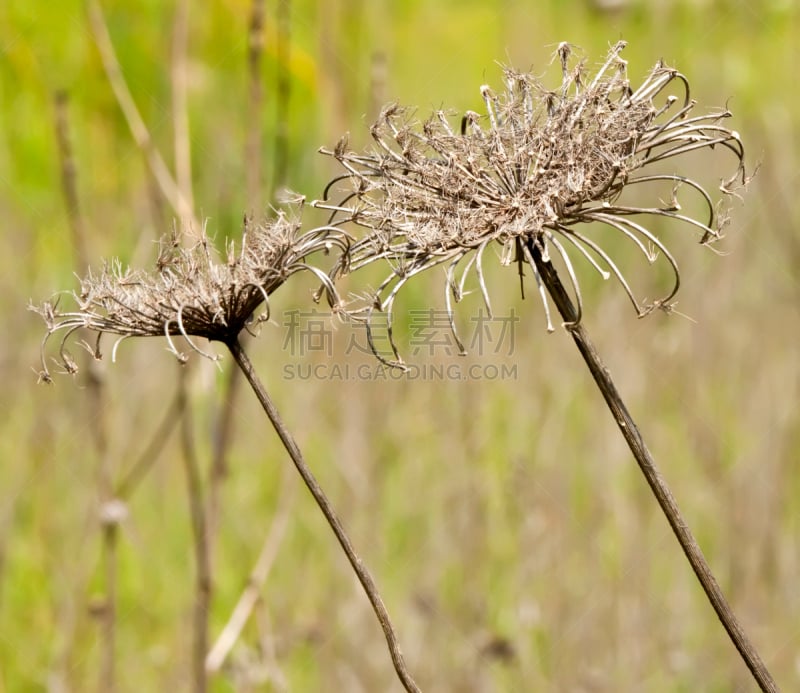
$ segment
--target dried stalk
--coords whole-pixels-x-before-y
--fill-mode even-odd
[[[195,693],[203,693],[207,688],[208,682],[204,664],[209,642],[209,618],[213,591],[210,525],[208,510],[204,501],[200,467],[195,450],[194,436],[191,424],[191,410],[186,392],[188,375],[187,371],[181,371],[179,389],[182,414],[181,419],[182,443],[189,493],[196,567],[195,602],[193,631],[192,667]],[[191,224],[194,217],[194,208],[187,89],[187,61],[189,6],[189,0],[178,0],[173,21],[173,40],[171,62],[171,87],[176,184],[180,194],[181,208],[177,210],[181,225]]]
[[[180,381],[180,411],[182,454],[185,470],[192,528],[193,545],[195,557],[195,601],[193,619],[193,638],[191,655],[193,678],[193,692],[204,693],[208,686],[205,659],[208,648],[208,619],[211,597],[211,576],[209,548],[200,467],[197,457],[192,421],[192,414],[187,392],[186,371],[182,370]]]
[[[261,67],[264,45],[264,0],[253,0],[248,27],[248,41],[247,64],[248,77],[247,132],[244,156],[246,185],[247,207],[250,213],[254,213],[262,192],[262,109],[263,96]],[[216,418],[213,442],[209,484],[208,525],[212,539],[217,535],[222,485],[228,474],[228,454],[235,430],[235,407],[241,382],[241,372],[236,368],[230,368],[223,389],[221,407]]]
[[[173,23],[173,41],[171,67],[172,107],[176,181],[176,185],[180,193],[183,207],[179,215],[183,224],[189,222],[194,215],[194,208],[187,94],[187,72],[186,59],[188,39],[189,0],[178,0]]]
[[[274,164],[272,193],[271,198],[275,198],[275,193],[286,186],[288,173],[289,151],[289,104],[291,93],[290,64],[291,30],[291,0],[277,0],[277,40],[276,44],[277,80],[277,90],[275,102],[276,112],[276,130],[274,150]]]
[[[101,535],[103,573],[105,593],[103,607],[99,611],[102,632],[98,689],[103,692],[111,693],[115,690],[117,562],[117,515],[106,511],[113,503],[113,488],[108,449],[105,410],[105,384],[100,364],[89,358],[87,392],[89,403],[92,438],[98,461],[97,474],[103,521]],[[72,239],[75,249],[75,264],[79,272],[85,272],[89,268],[88,236],[80,205],[77,184],[77,171],[69,133],[68,110],[68,94],[60,90],[55,96],[55,117],[56,133],[60,163],[62,188]]]
[[[128,500],[150,470],[154,465],[181,417],[181,410],[183,395],[183,385],[179,382],[178,390],[172,399],[160,423],[148,444],[127,473],[117,485],[114,498],[124,501]]]
[[[99,693],[112,693],[116,688],[116,619],[117,597],[117,573],[118,522],[115,518],[102,524],[102,555],[104,586],[105,591],[102,607],[99,613],[101,620],[102,641],[101,652],[101,662],[98,689]]]
[[[162,194],[181,220],[191,220],[192,228],[199,229],[200,225],[194,216],[191,204],[173,177],[155,145],[150,133],[141,116],[125,80],[112,42],[100,4],[98,0],[86,0],[90,25],[108,79],[118,103],[128,124],[135,142],[143,154],[150,170],[154,177]]]
[[[247,210],[253,214],[262,194],[262,112],[263,94],[261,69],[264,44],[264,0],[253,0],[248,27],[248,48],[247,57],[248,79],[248,122],[245,155],[245,168],[247,199]]]
[[[295,485],[291,483],[296,477],[287,473],[285,467],[279,497],[279,504],[255,565],[250,574],[245,588],[239,598],[227,622],[208,653],[205,664],[207,672],[212,673],[219,671],[243,630],[261,596],[261,590],[270,572],[284,539],[289,522],[293,502]],[[234,371],[241,375],[239,368]]]
[[[671,313],[682,280],[676,260],[651,223],[667,219],[696,231],[703,246],[721,239],[729,218],[699,181],[664,167],[664,161],[676,166],[688,153],[718,151],[733,155],[736,170],[718,186],[724,196],[733,196],[747,181],[741,136],[723,123],[732,114],[727,110],[695,115],[687,77],[659,60],[637,88],[628,79],[627,62],[620,57],[626,42],[616,43],[593,75],[583,61],[573,62],[574,47],[563,41],[553,57],[561,67],[561,85],[550,90],[533,74],[504,69],[505,87],[498,95],[486,84],[480,88],[487,115],[467,111],[456,128],[443,110],[419,124],[410,111],[395,104],[386,107],[372,129],[373,151],[352,152],[345,136],[332,150],[321,150],[336,159],[345,171],[326,187],[324,198],[313,204],[331,212],[330,225],[355,225],[367,229],[331,274],[333,279],[378,261],[387,263],[391,271],[376,290],[367,292],[363,302],[347,312],[364,323],[377,357],[393,366],[404,367],[391,333],[394,303],[403,286],[422,271],[440,266],[446,270],[445,296],[451,329],[459,345],[450,299],[461,300],[469,273],[475,276],[487,311],[492,312],[481,260],[489,247],[499,250],[502,264],[531,268],[539,291],[549,332],[554,330],[547,294],[555,301],[684,550],[722,622],[763,691],[777,689],[766,668],[736,622],[625,407],[581,327],[583,300],[573,256],[607,279],[615,278],[641,318],[656,309]],[[672,284],[659,299],[641,303],[602,237],[595,234],[598,227],[612,230],[652,264],[661,259],[672,272]],[[376,352],[370,325],[378,311],[385,313],[392,359]],[[689,192],[702,204],[700,213],[685,213],[679,200],[679,192]],[[569,292],[561,283],[549,260],[554,253],[564,265]],[[337,200],[328,197],[334,189],[342,195]],[[642,194],[629,196],[632,187]]]
[[[531,243],[529,248],[542,281],[563,319],[607,404],[612,415],[636,460],[710,602],[721,622],[762,691],[773,693],[780,690],[728,604],[699,546],[683,516],[669,487],[657,468],[655,462],[616,387],[609,371],[604,365],[588,335],[583,323],[578,321],[578,313],[556,270],[550,261],[543,259],[541,251]]]
[[[226,344],[235,361],[246,377],[258,400],[271,422],[305,484],[335,535],[369,600],[383,631],[395,670],[406,691],[418,693],[420,690],[407,669],[391,619],[371,575],[356,552],[333,507],[305,461],[297,444],[282,420],[275,406],[257,375],[246,353],[241,347],[239,341],[234,339]]]
[[[232,441],[234,440],[236,403],[241,383],[241,372],[235,368],[229,368],[223,389],[221,406],[216,416],[212,440],[212,454],[209,475],[209,493],[207,513],[208,521],[208,529],[211,541],[213,563],[215,541],[219,528],[220,509],[222,502],[222,486],[229,473],[228,457]]]
[[[81,210],[77,187],[77,171],[69,133],[68,114],[68,106],[69,98],[66,91],[58,91],[55,95],[54,101],[55,107],[55,125],[60,164],[60,175],[63,194],[73,242],[75,249],[75,263],[80,274],[84,272],[89,268],[88,240],[85,224]]]

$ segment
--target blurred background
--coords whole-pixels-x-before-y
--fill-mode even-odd
[[[97,366],[73,348],[82,371],[36,386],[43,322],[26,307],[77,285],[76,275],[114,255],[135,266],[154,266],[157,239],[181,216],[146,163],[159,155],[213,237],[239,237],[243,215],[270,216],[284,187],[317,199],[337,168],[317,151],[349,132],[352,146],[368,145],[368,125],[387,101],[414,105],[423,119],[432,109],[482,110],[480,84],[501,85],[500,63],[531,70],[554,87],[561,79],[552,57],[560,40],[579,46],[593,67],[621,37],[634,85],[660,57],[689,77],[699,113],[729,106],[756,176],[734,207],[721,254],[702,248],[688,228],[656,227],[683,269],[678,315],[654,314],[639,321],[622,291],[583,266],[585,321],[735,611],[783,690],[800,689],[800,481],[798,210],[800,98],[796,88],[800,9],[796,0],[717,2],[712,0],[516,1],[214,0],[210,3],[103,1],[105,27],[151,142],[138,147],[102,65],[97,3],[5,1],[0,7],[0,210],[2,220],[0,377],[0,691],[190,690],[196,571],[181,439],[187,420],[202,474],[211,556],[210,643],[221,634],[261,554],[260,596],[235,643],[210,676],[211,691],[399,691],[379,627],[342,554],[249,390],[230,388],[229,357],[218,367],[197,357],[188,365],[189,405],[180,410],[180,367],[160,339],[127,341]],[[433,271],[410,286],[398,308],[400,344],[407,361],[425,366],[477,365],[472,377],[392,378],[359,348],[364,335],[313,310],[311,279],[293,280],[273,298],[273,319],[250,345],[251,357],[384,594],[412,674],[429,691],[750,691],[755,687],[703,594],[566,332],[548,333],[531,283],[523,301],[515,268],[501,268],[487,257],[489,286],[497,315],[519,318],[501,352],[478,348],[461,358],[445,347],[414,349],[413,314],[443,307],[443,276]],[[620,239],[609,239],[641,296],[653,298],[667,275],[646,267]],[[714,190],[733,162],[711,152],[686,170]],[[472,295],[458,313],[466,330],[481,305]],[[323,325],[323,342],[306,342],[313,319]],[[357,378],[331,366],[364,366]],[[307,224],[325,218],[307,208]]]

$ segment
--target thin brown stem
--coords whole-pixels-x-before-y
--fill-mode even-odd
[[[380,115],[381,110],[383,106],[387,101],[386,95],[387,89],[387,61],[386,54],[381,50],[377,50],[372,53],[371,57],[370,72],[369,95],[369,116],[370,120],[375,121]]]
[[[85,273],[89,267],[88,242],[84,220],[81,212],[77,187],[77,172],[69,133],[68,114],[69,97],[66,91],[57,91],[54,98],[55,110],[55,125],[61,172],[62,189],[75,251],[75,257],[77,268],[80,274]]]
[[[102,613],[102,641],[100,676],[98,690],[104,693],[112,693],[116,688],[115,661],[116,645],[116,604],[118,528],[118,523],[113,520],[102,525],[102,548],[105,590]]]
[[[276,132],[274,150],[275,162],[274,167],[272,193],[271,198],[275,198],[275,192],[284,187],[287,182],[289,161],[289,104],[291,92],[290,65],[291,25],[291,0],[278,0],[277,7],[277,38],[276,42],[277,72],[277,91],[275,100],[276,114]]]
[[[256,373],[246,353],[242,348],[238,340],[233,340],[227,345],[235,361],[244,374],[304,482],[334,533],[365,592],[370,602],[383,631],[395,670],[406,691],[419,693],[419,688],[407,670],[395,631],[387,610],[371,575],[356,552],[333,507],[305,461],[297,444],[282,420],[273,402]]]
[[[65,90],[55,93],[55,127],[60,163],[62,188],[75,254],[75,264],[79,274],[85,272],[89,266],[88,239],[85,222],[80,207],[77,183],[77,169],[70,139],[68,111],[69,98]],[[100,691],[111,693],[115,690],[117,561],[118,526],[114,518],[102,523],[102,559],[105,591],[103,607],[100,613],[102,631],[98,687]],[[96,359],[90,358],[88,364],[87,392],[89,403],[92,438],[98,462],[97,475],[101,507],[107,508],[113,502],[113,491],[111,461],[109,457],[105,413],[106,409],[105,392],[105,383],[100,365]]]
[[[209,538],[213,564],[214,548],[219,526],[220,511],[222,502],[222,487],[229,474],[228,456],[231,444],[234,438],[236,403],[241,381],[241,371],[236,368],[230,368],[222,396],[221,407],[217,416],[212,444],[212,456],[209,479],[208,518]]]
[[[254,213],[262,192],[262,112],[263,94],[261,66],[264,47],[264,0],[253,0],[248,29],[248,52],[247,57],[249,89],[248,94],[248,121],[245,157],[245,168],[248,214]]]
[[[195,558],[195,599],[192,652],[191,657],[192,663],[193,689],[194,693],[204,693],[207,689],[207,676],[205,666],[205,660],[208,647],[208,620],[211,597],[211,581],[208,540],[206,528],[206,518],[202,495],[202,484],[199,464],[195,447],[195,439],[188,399],[186,377],[182,372],[180,393],[181,417],[181,435],[191,519]]]
[[[775,692],[779,689],[727,602],[698,544],[680,511],[673,495],[657,468],[655,462],[616,387],[609,371],[604,365],[582,323],[577,322],[578,315],[569,293],[561,282],[557,271],[550,261],[544,260],[538,247],[529,241],[529,246],[543,283],[565,322],[572,323],[569,330],[615,420],[682,548],[703,589],[724,627],[763,692]]]
[[[127,473],[117,485],[116,489],[115,498],[125,501],[129,499],[142,480],[152,468],[163,450],[180,417],[183,395],[181,390],[183,386],[179,384],[179,389],[170,403],[160,423],[148,444]]]
[[[248,93],[246,141],[244,154],[247,203],[247,215],[255,214],[262,192],[262,112],[263,94],[261,69],[264,46],[264,0],[253,0],[248,26],[248,42],[247,63],[249,88]],[[212,445],[212,457],[209,482],[208,523],[213,566],[214,539],[217,535],[223,483],[229,474],[228,455],[235,430],[235,408],[242,376],[239,368],[230,368],[222,396],[222,404],[216,419],[215,433]]]
[[[173,28],[173,39],[171,69],[172,105],[176,184],[185,206],[180,216],[182,223],[189,223],[194,209],[188,110],[187,89],[187,60],[189,1],[185,0],[178,0],[176,7]]]

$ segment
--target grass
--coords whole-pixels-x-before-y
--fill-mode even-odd
[[[514,356],[519,379],[507,381],[439,382],[282,380],[283,366],[302,360],[282,350],[286,328],[268,325],[251,355],[381,588],[397,626],[407,663],[425,690],[750,690],[750,681],[691,574],[563,331],[547,337],[537,301],[520,301],[515,281],[498,272],[489,278],[494,306],[513,306],[520,317]],[[589,11],[582,2],[531,10],[522,3],[495,15],[466,3],[406,4],[402,12],[341,2],[326,3],[332,25],[312,18],[313,3],[296,2],[290,184],[313,198],[333,169],[312,150],[335,142],[344,130],[360,132],[369,101],[366,65],[377,47],[388,52],[387,97],[421,105],[479,109],[477,84],[497,81],[496,58],[542,69],[558,41],[568,39],[596,57],[621,35],[628,40],[631,71],[641,75],[662,55],[690,75],[698,99],[708,106],[731,102],[737,128],[762,167],[734,220],[724,259],[698,249],[690,238],[671,242],[685,276],[678,308],[697,322],[655,315],[638,322],[617,290],[587,289],[588,325],[734,607],[783,688],[798,687],[800,489],[794,464],[800,440],[798,416],[796,225],[798,98],[785,84],[797,52],[797,3],[728,9],[684,3],[658,10],[639,2],[617,17]],[[88,609],[102,589],[96,476],[83,380],[58,379],[53,388],[34,387],[40,325],[24,306],[72,283],[72,249],[60,194],[50,92],[67,87],[81,198],[92,235],[93,261],[118,252],[134,260],[151,257],[150,240],[169,226],[148,204],[146,174],[106,85],[78,2],[44,14],[17,0],[1,8],[0,207],[4,213],[0,311],[15,335],[0,342],[1,403],[0,450],[0,690],[37,691],[59,678],[76,691],[97,686],[100,632]],[[212,691],[253,690],[263,670],[252,663],[265,637],[290,690],[396,690],[380,629],[309,496],[297,492],[286,537],[265,587],[263,605],[234,653],[236,667],[213,679]],[[188,688],[192,570],[190,530],[177,436],[133,497],[121,530],[117,668],[121,691]],[[237,231],[244,206],[245,2],[241,0],[193,11],[191,112],[196,200],[220,237]],[[237,432],[223,498],[211,627],[213,640],[237,599],[276,509],[284,456],[251,397],[241,396],[236,407]],[[125,471],[153,434],[177,383],[176,365],[160,340],[123,344],[116,365],[107,364],[110,448],[116,473]],[[165,155],[171,156],[166,75],[171,13],[155,3],[136,13],[126,4],[107,8],[112,34],[135,96]],[[214,366],[197,362],[193,385],[197,431],[209,431],[219,404]],[[308,284],[278,292],[275,308],[308,310]],[[408,307],[428,305],[421,283],[406,294]],[[334,334],[336,358],[343,358],[347,327]],[[274,82],[268,56],[265,65],[266,111]],[[199,453],[208,461],[211,436],[198,436]],[[344,31],[354,23],[361,27],[357,41]],[[439,276],[426,285],[440,298]]]

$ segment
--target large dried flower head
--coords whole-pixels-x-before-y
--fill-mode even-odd
[[[112,359],[120,342],[129,337],[163,336],[178,359],[183,362],[188,357],[178,349],[172,337],[181,336],[193,350],[213,360],[220,358],[200,348],[192,338],[231,343],[243,329],[251,331],[269,318],[269,300],[272,293],[298,271],[311,271],[322,283],[316,299],[324,292],[332,306],[337,304],[335,289],[327,274],[305,259],[314,252],[346,251],[350,241],[346,233],[334,227],[322,227],[301,233],[299,222],[280,212],[276,219],[255,224],[245,218],[243,235],[238,247],[232,240],[227,243],[225,256],[221,257],[204,230],[196,236],[175,232],[160,241],[155,269],[151,271],[125,268],[118,259],[104,264],[99,273],[90,272],[81,280],[80,290],[68,294],[75,308],[61,309],[61,297],[32,308],[45,319],[47,331],[42,343],[42,367],[39,379],[49,382],[51,377],[46,358],[46,346],[54,333],[61,333],[58,363],[66,372],[75,373],[78,367],[67,346],[71,335],[84,329],[97,333],[96,344],[80,343],[100,359],[100,339],[106,332],[117,337],[112,350]],[[253,314],[263,305],[263,310],[257,315]]]
[[[531,266],[544,304],[548,329],[553,330],[545,295],[532,253],[548,259],[552,249],[563,259],[581,316],[582,298],[571,256],[577,253],[605,278],[616,277],[641,316],[658,307],[669,311],[680,283],[679,266],[647,221],[661,217],[683,222],[698,230],[701,243],[708,244],[720,238],[725,219],[702,184],[668,167],[689,152],[718,148],[732,152],[737,171],[719,187],[728,196],[738,183],[745,184],[744,151],[738,134],[723,125],[729,110],[694,116],[687,77],[659,61],[637,88],[629,83],[626,62],[619,56],[626,42],[618,42],[594,75],[588,75],[584,60],[574,64],[572,46],[562,42],[555,53],[563,71],[560,88],[550,91],[532,74],[505,69],[505,89],[497,95],[487,86],[480,87],[487,115],[467,111],[456,128],[441,110],[421,124],[414,122],[409,111],[394,105],[386,108],[370,130],[376,146],[368,153],[353,152],[344,137],[333,151],[320,150],[336,159],[346,171],[327,187],[324,199],[313,204],[331,211],[331,225],[355,224],[368,230],[336,268],[333,278],[382,259],[393,268],[363,310],[352,313],[370,323],[374,310],[385,310],[391,330],[393,304],[400,288],[414,275],[439,264],[446,267],[445,295],[452,328],[451,297],[460,301],[468,273],[474,269],[488,312],[491,308],[483,271],[483,256],[488,247],[499,243],[501,262]],[[663,255],[675,278],[669,291],[658,300],[640,304],[621,270],[588,224],[592,222],[612,228],[635,245],[651,263]],[[705,207],[700,216],[683,214],[677,197],[680,188],[691,188]],[[620,198],[622,191],[635,185],[654,202],[634,205]],[[342,200],[330,201],[333,190],[342,190]]]

